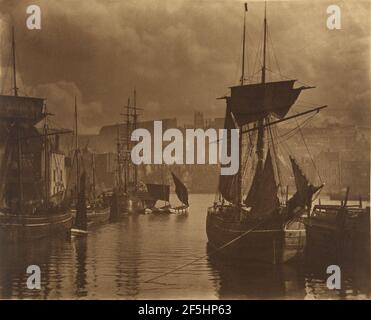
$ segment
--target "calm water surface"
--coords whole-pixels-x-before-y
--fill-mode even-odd
[[[101,226],[90,231],[88,237],[68,240],[50,240],[29,244],[25,246],[1,246],[0,251],[0,298],[5,299],[164,299],[315,299],[341,298],[360,299],[368,298],[370,285],[369,268],[367,264],[353,266],[344,271],[342,276],[343,282],[342,290],[331,291],[326,288],[324,277],[317,272],[300,265],[269,266],[265,265],[251,265],[242,267],[208,254],[205,227],[206,209],[213,202],[214,195],[191,195],[190,200],[192,206],[187,216],[174,215],[164,216],[143,215],[123,217],[121,221]],[[42,290],[29,290],[26,286],[26,267],[33,264],[40,266],[42,274]],[[202,256],[205,258],[154,281],[148,282],[152,278],[188,263]]]

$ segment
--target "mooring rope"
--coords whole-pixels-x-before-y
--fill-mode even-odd
[[[152,278],[145,281],[144,282],[144,283],[148,283],[153,282],[153,281],[163,277],[181,269],[182,269],[199,261],[222,250],[232,244],[241,239],[253,231],[267,221],[267,219],[262,220],[262,221],[252,228],[248,230],[239,236],[235,238],[218,248],[207,254],[193,260],[192,261],[175,268],[171,270],[156,276]]]

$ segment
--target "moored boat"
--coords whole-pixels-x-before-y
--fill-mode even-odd
[[[19,96],[18,91],[15,64],[15,43],[13,30],[12,38],[13,68],[13,96],[0,95],[0,102],[0,233],[0,242],[23,242],[57,235],[64,236],[69,233],[72,223],[72,217],[67,208],[65,197],[66,174],[64,164],[64,155],[59,148],[59,135],[68,132],[50,128],[47,119],[48,114],[44,99],[36,97],[27,97]],[[35,127],[44,120],[42,130]]]
[[[171,171],[172,178],[174,182],[175,186],[175,192],[179,201],[182,203],[178,206],[172,206],[169,201],[170,195],[170,186],[162,184],[146,184],[148,199],[146,202],[146,213],[161,214],[176,214],[174,213],[183,214],[188,213],[189,204],[188,199],[188,192],[187,188],[179,178]],[[164,206],[160,207],[156,207],[156,203],[159,199],[165,202]]]
[[[75,146],[73,152],[72,163],[76,166],[71,170],[75,169],[75,184],[71,191],[73,195],[71,200],[70,211],[73,217],[74,217],[73,230],[72,230],[75,235],[86,235],[89,227],[100,225],[110,221],[110,196],[105,192],[97,196],[96,186],[95,159],[94,152],[91,156],[91,167],[92,185],[88,188],[86,168],[84,161],[83,153],[79,146],[78,127],[78,113],[77,102],[75,98],[75,132],[74,136],[75,142]],[[81,167],[84,169],[81,175]],[[89,188],[90,192],[87,191]]]
[[[261,81],[257,83],[245,83],[245,69],[244,65],[245,53],[245,37],[247,4],[245,4],[244,29],[243,33],[242,72],[240,84],[230,88],[231,92],[229,96],[222,97],[226,102],[226,107],[224,128],[230,131],[234,129],[239,129],[239,169],[236,175],[220,175],[217,198],[212,207],[208,208],[206,228],[209,244],[220,253],[235,257],[240,261],[258,261],[276,264],[302,252],[303,244],[298,239],[298,235],[303,236],[303,231],[295,232],[287,232],[288,223],[310,209],[313,195],[323,187],[311,185],[294,159],[290,154],[292,171],[295,180],[296,192],[293,197],[289,199],[286,191],[286,200],[281,197],[284,193],[280,166],[282,161],[278,153],[279,138],[275,130],[278,123],[319,111],[326,106],[320,107],[290,116],[286,116],[303,90],[313,88],[305,86],[294,88],[295,80],[266,81],[267,21],[265,7],[263,50],[261,73]],[[232,135],[229,131],[222,141],[222,151],[227,149],[227,154],[231,153]],[[285,253],[285,244],[289,250]]]
[[[340,263],[355,262],[369,257],[370,247],[370,207],[365,208],[347,205],[347,198],[344,199],[342,205],[315,205],[311,213],[303,221],[305,225],[307,238],[306,251],[306,257],[309,259],[318,259],[334,263]]]

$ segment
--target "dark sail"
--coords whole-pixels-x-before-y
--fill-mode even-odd
[[[169,201],[170,187],[169,185],[155,184],[146,184],[149,195],[154,199],[158,200]]]
[[[236,190],[237,190],[238,176],[236,175],[220,175],[219,180],[219,184],[218,188],[223,198],[229,202],[236,204],[238,200],[238,196]],[[234,129],[235,127],[230,111],[230,109],[227,104],[225,120],[224,121],[224,128],[228,130],[227,136],[222,140],[223,148],[226,147],[227,149],[227,154],[230,155],[231,153],[230,133],[230,129]]]
[[[184,204],[184,205],[189,206],[188,199],[188,191],[186,187],[176,175],[172,172],[171,172],[175,185],[175,191],[179,200]]]
[[[293,88],[295,80],[289,80],[285,81],[282,81],[244,85],[231,87],[231,97],[226,97],[227,101],[227,104],[234,116],[239,126],[257,121],[266,117],[269,115],[273,115],[278,118],[283,118],[288,112],[298,97],[301,91],[310,87]]]
[[[4,121],[12,122],[15,121],[20,121],[25,123],[29,125],[34,125],[44,118],[45,114],[43,112],[44,100],[40,98],[28,97],[10,96],[0,95],[0,118]]]
[[[323,187],[323,185],[319,186],[315,186],[311,184],[307,178],[303,173],[299,166],[291,156],[290,159],[294,175],[297,192],[289,199],[288,204],[288,211],[289,217],[293,216],[295,208],[299,207],[304,209],[305,207],[309,208],[311,207],[312,199],[313,194],[314,194]]]
[[[274,173],[273,165],[271,155],[269,149],[268,151],[263,170],[259,176],[259,171],[256,171],[253,182],[247,197],[244,202],[248,207],[252,207],[252,212],[267,213],[271,213],[279,204],[279,200],[277,196],[277,192],[278,188],[275,180]]]

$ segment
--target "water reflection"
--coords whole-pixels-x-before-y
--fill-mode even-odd
[[[288,294],[286,286],[290,286],[290,283],[301,283],[298,270],[289,265],[275,265],[256,263],[252,262],[241,264],[234,260],[231,260],[220,254],[216,254],[213,250],[208,248],[208,259],[211,266],[218,272],[219,278],[217,279],[218,285],[218,295],[220,299],[281,299],[288,296]],[[296,287],[291,286],[290,289],[292,290]],[[294,292],[290,292],[293,296]]]
[[[76,265],[75,291],[75,293],[76,297],[83,297],[87,295],[86,284],[87,286],[87,271],[88,271],[86,266],[87,252],[87,239],[84,237],[74,242],[75,253]]]
[[[219,255],[211,254],[206,245],[205,221],[206,207],[213,199],[206,195],[200,195],[191,197],[193,208],[188,215],[155,216],[151,215],[129,216],[118,222],[105,225],[91,230],[87,238],[61,239],[34,242],[22,245],[1,245],[0,250],[0,298],[71,299],[79,298],[86,299],[172,299],[292,299],[369,298],[370,274],[369,254],[365,259],[342,265],[342,290],[329,290],[326,285],[326,267],[334,262],[330,259],[321,265],[312,263],[320,260],[312,257],[299,263],[275,266],[256,264],[240,265]],[[41,290],[29,290],[26,286],[27,275],[26,270],[30,264],[39,265],[42,273]],[[170,273],[152,282],[145,281],[189,263],[188,266]],[[194,263],[190,263],[202,256],[206,257]]]
[[[341,273],[341,289],[337,290],[329,290],[326,283],[328,278],[331,275],[326,273],[327,267],[330,265],[336,264],[330,260],[319,262],[321,260],[311,260],[305,264],[305,290],[306,294],[305,298],[310,299],[353,299],[357,298],[362,299],[368,298],[370,293],[370,268],[369,257],[366,256],[361,259],[355,260],[351,262],[335,263],[340,267]]]

